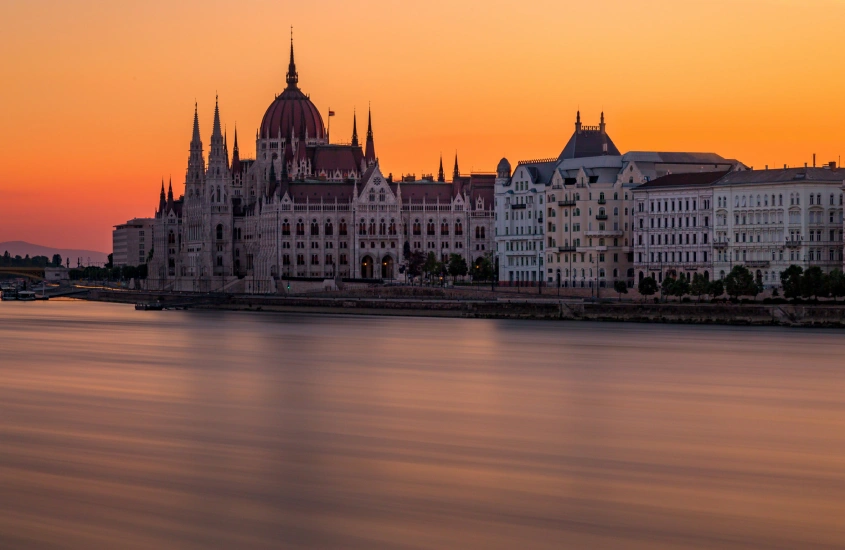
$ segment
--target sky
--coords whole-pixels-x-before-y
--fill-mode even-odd
[[[556,157],[572,133],[576,109],[581,109],[583,124],[595,125],[604,110],[608,132],[620,150],[711,151],[758,168],[779,166],[836,160],[845,150],[845,79],[842,64],[845,0],[527,0],[311,0],[304,2],[273,0],[148,0],[141,2],[102,0],[0,0],[0,45],[0,241],[24,240],[45,245],[111,251],[111,227],[132,218],[153,216],[162,179],[172,179],[177,196],[184,187],[194,103],[198,102],[203,143],[208,148],[216,93],[230,139],[237,124],[242,158],[255,152],[254,136],[266,108],[283,89],[292,25],[300,85],[325,116],[332,109],[331,140],[349,141],[353,109],[363,117],[371,103],[376,148],[384,173],[435,173],[441,153],[448,173],[458,153],[461,171],[494,171],[499,159],[520,160]]]

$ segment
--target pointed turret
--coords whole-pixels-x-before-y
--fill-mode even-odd
[[[443,165],[443,160],[442,155],[441,153],[440,158],[439,167],[437,181],[441,183],[445,183],[445,175]]]
[[[186,185],[188,186],[201,184],[204,178],[205,172],[205,163],[203,153],[203,145],[200,137],[200,133],[198,117],[198,107],[195,101],[195,108],[192,137],[190,147],[188,166],[186,176]]]
[[[580,132],[581,128],[580,110],[578,110],[576,115],[576,119],[575,128],[576,132]]]
[[[453,171],[453,181],[459,178],[460,174],[458,162],[458,156],[456,151],[455,158],[455,159]]]
[[[359,147],[357,128],[357,116],[355,112],[353,112],[353,121],[352,140],[351,144],[355,147]]]
[[[286,75],[286,81],[288,89],[294,89],[298,88],[298,74],[296,68],[294,57],[294,50],[292,32],[291,30],[290,57],[288,71]]]
[[[169,183],[168,187],[167,200],[166,209],[169,213],[174,207],[174,200],[172,186],[172,177]]]
[[[231,166],[233,174],[238,174],[241,170],[239,154],[238,140],[237,135],[237,127],[235,124],[234,137],[233,149],[232,158],[232,162]]]
[[[218,170],[228,169],[228,160],[220,121],[219,104],[216,97],[215,103],[215,107],[213,123],[213,129],[211,139],[211,149],[209,155],[208,168],[216,175]]]
[[[375,163],[376,159],[373,134],[372,127],[372,122],[371,109],[368,109],[368,125],[366,147],[365,154],[365,158],[368,164],[372,164]]]
[[[164,182],[163,178],[162,178],[159,207],[158,208],[158,213],[161,214],[163,213],[166,207],[166,200]]]
[[[603,136],[606,132],[605,131],[606,128],[605,123],[604,113],[602,110],[601,114],[600,123],[600,131]]]

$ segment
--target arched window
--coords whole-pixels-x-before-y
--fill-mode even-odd
[[[222,224],[218,224],[216,228],[216,236],[217,240],[222,240],[223,238],[223,226]]]
[[[415,220],[413,224],[413,235],[418,236],[422,235],[421,234],[421,225],[419,219],[415,219]]]
[[[481,229],[481,237],[482,239],[486,238],[485,235],[485,227],[482,226]]]
[[[339,223],[339,235],[342,236],[346,236],[347,234],[347,225],[345,219],[341,219]]]
[[[375,194],[374,190],[371,190],[369,194],[369,202],[375,202]]]
[[[304,236],[305,234],[305,227],[304,222],[301,218],[297,221],[296,228],[296,235],[299,236]]]
[[[388,228],[388,234],[391,235],[396,235],[397,233],[396,227],[396,223],[394,219],[391,219]]]
[[[369,235],[375,235],[376,233],[376,223],[375,219],[371,219],[369,225],[368,229]]]
[[[362,219],[360,222],[359,229],[359,235],[366,235],[366,221]]]
[[[429,219],[427,225],[427,235],[432,236],[436,235],[435,234],[435,225],[433,219]]]
[[[386,196],[385,190],[383,188],[379,193],[379,201],[381,202],[385,202]]]
[[[449,234],[449,225],[446,219],[443,219],[441,225],[441,236],[448,236]]]
[[[384,219],[381,219],[379,225],[379,235],[383,235],[382,236],[386,235],[387,231],[387,227],[386,223]]]
[[[288,219],[284,219],[283,221],[282,228],[282,234],[285,236],[289,236],[291,231],[290,226]]]
[[[614,216],[618,216],[619,212],[619,211],[618,207],[614,207]]]
[[[332,236],[333,234],[333,225],[331,220],[327,220],[325,223],[324,234],[327,236]]]
[[[311,228],[310,232],[311,236],[319,236],[319,225],[316,219],[313,219],[311,224]]]
[[[459,221],[455,223],[455,235],[458,236],[462,236],[463,232],[462,231],[462,223],[463,222]]]

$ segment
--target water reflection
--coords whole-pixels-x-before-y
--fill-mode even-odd
[[[845,545],[845,415],[841,332],[632,325],[396,318],[332,317],[210,312],[137,312],[126,306],[69,302],[0,305],[0,547],[5,548],[642,548],[838,548]]]

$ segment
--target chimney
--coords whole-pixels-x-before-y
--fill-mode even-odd
[[[805,163],[805,167],[804,165],[805,169],[808,167],[808,163],[806,161]]]
[[[836,162],[835,161],[831,161],[829,164],[829,168],[831,169],[835,169],[837,166]]]
[[[765,165],[765,170],[768,170],[768,165]]]

